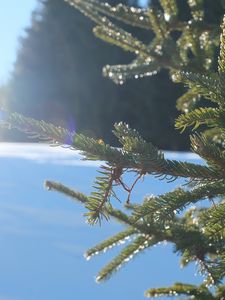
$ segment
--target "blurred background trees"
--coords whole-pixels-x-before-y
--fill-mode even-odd
[[[69,6],[62,0],[39,0],[38,5],[32,16],[32,25],[25,29],[24,33],[20,40],[20,47],[15,65],[10,79],[5,86],[1,87],[1,97],[9,109],[33,117],[46,120],[70,129],[78,131],[102,139],[107,143],[117,145],[111,132],[114,123],[122,120],[138,130],[147,140],[151,140],[154,144],[163,149],[178,150],[189,150],[189,143],[187,136],[177,133],[174,128],[174,120],[178,114],[175,107],[176,100],[183,92],[183,87],[173,84],[168,78],[165,70],[150,78],[145,78],[137,80],[130,80],[122,85],[115,85],[110,79],[102,77],[102,67],[107,64],[112,65],[131,61],[133,55],[113,46],[109,45],[95,38],[92,32],[93,23],[75,10],[71,10]],[[132,28],[133,34],[145,41],[151,40],[152,36],[147,32]],[[211,9],[208,17],[219,23],[222,12],[216,12]],[[21,140],[21,136],[14,132],[10,139]],[[111,0],[110,5],[128,1]],[[185,0],[180,6],[184,5],[183,13],[185,18]],[[133,5],[137,5],[137,1],[129,1]],[[216,20],[212,19],[217,16]]]

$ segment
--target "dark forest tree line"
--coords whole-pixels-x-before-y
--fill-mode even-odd
[[[39,5],[32,17],[32,25],[26,29],[20,40],[20,48],[11,78],[7,84],[1,88],[2,96],[11,110],[20,112],[26,115],[47,120],[56,124],[100,138],[109,143],[115,143],[114,137],[110,133],[114,123],[121,119],[140,131],[144,137],[150,140],[163,149],[183,150],[188,148],[188,142],[185,136],[180,136],[174,129],[173,121],[177,115],[175,107],[176,99],[183,93],[183,87],[173,84],[169,80],[165,70],[150,79],[146,78],[136,80],[132,79],[121,85],[116,85],[110,80],[102,76],[102,66],[129,62],[133,56],[114,46],[109,45],[94,37],[92,31],[93,23],[75,10],[71,10],[63,0],[39,0]],[[145,41],[152,38],[148,32],[133,29],[133,34]],[[210,10],[211,15],[218,15],[216,22],[219,22],[221,13]],[[116,0],[110,0],[111,4],[118,4]],[[183,12],[185,18],[185,1],[183,1],[184,8]]]

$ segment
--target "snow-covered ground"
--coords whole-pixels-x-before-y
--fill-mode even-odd
[[[91,166],[95,166],[93,167],[99,166],[100,162],[90,161],[84,161],[78,151],[72,150],[70,148],[59,146],[51,146],[47,144],[31,143],[0,143],[0,157],[5,158],[18,158],[23,159],[32,160],[39,163],[49,163],[65,165],[74,165]],[[165,151],[165,157],[169,159],[176,159],[184,161],[185,160],[199,160],[199,158],[196,154],[189,152],[173,152]]]
[[[0,277],[0,300],[65,300],[84,299],[113,300],[117,299],[144,300],[143,291],[151,287],[166,286],[176,282],[199,283],[201,278],[193,276],[195,272],[195,265],[181,270],[179,266],[179,256],[172,254],[172,245],[161,245],[145,251],[145,255],[140,255],[121,270],[108,283],[97,285],[93,278],[101,268],[119,252],[117,248],[88,262],[83,257],[84,251],[124,228],[112,221],[104,223],[102,227],[97,226],[91,227],[85,224],[84,208],[58,193],[46,191],[43,187],[43,182],[47,179],[57,181],[88,194],[93,190],[91,186],[97,173],[99,162],[92,162],[82,161],[80,156],[76,151],[59,147],[51,147],[45,144],[22,144],[0,143],[0,264],[1,268]],[[139,182],[132,196],[132,201],[141,201],[146,194],[161,194],[170,190],[181,183],[179,180],[169,184],[147,175],[143,182]],[[172,153],[165,153],[168,158],[198,162],[197,157],[190,153]],[[115,205],[124,205],[115,200]]]

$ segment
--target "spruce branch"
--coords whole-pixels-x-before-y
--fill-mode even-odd
[[[145,29],[149,29],[149,18],[145,10],[120,4],[113,6],[108,3],[104,3],[94,0],[67,0],[65,1],[69,3],[72,5],[81,5],[81,3],[83,3],[88,6],[100,13],[106,16],[111,17],[117,20],[127,24]]]
[[[185,223],[183,225],[178,223],[177,226],[172,226],[171,229],[172,242],[175,244],[175,248],[177,252],[185,253],[188,254],[187,259],[190,261],[195,261],[198,265],[199,272],[203,275],[206,276],[206,280],[205,285],[214,285],[219,284],[224,275],[218,272],[214,272],[213,266],[217,263],[220,256],[220,253],[221,245],[213,243],[212,239],[206,236],[203,232],[203,228],[198,228],[198,224],[192,224],[192,225]],[[210,256],[217,256],[217,262],[213,259],[212,261],[207,258]],[[223,246],[223,254],[224,252],[224,244]],[[219,245],[219,248],[216,247]]]
[[[200,98],[201,98],[199,94],[195,92],[191,89],[190,89],[180,97],[177,100],[176,108],[182,112],[187,113],[194,109],[196,104],[199,102]]]
[[[217,108],[212,108],[208,107],[204,108],[200,107],[200,108],[195,109],[192,111],[185,114],[181,114],[177,119],[175,124],[176,128],[181,130],[182,133],[187,127],[188,127],[192,126],[194,131],[197,128],[201,125],[205,124],[211,127],[218,127],[222,125],[225,129],[225,111],[221,109]]]
[[[223,286],[218,286],[216,289],[216,299],[218,300],[222,298],[223,297],[225,297],[225,285],[221,285]]]
[[[113,24],[105,17],[100,14],[94,9],[93,8],[88,1],[74,0],[75,1],[69,0],[64,0],[64,1],[69,3],[72,6],[77,9],[86,16],[94,22],[99,25],[106,26],[113,26]]]
[[[182,65],[187,66],[192,68],[192,65],[190,66],[191,61],[189,55],[190,51],[192,48],[196,43],[196,42],[191,33],[192,29],[187,25],[182,32],[180,37],[177,41],[176,44],[178,49],[181,62],[179,63]],[[194,43],[194,44],[192,43],[193,41]],[[197,53],[199,53],[198,51]]]
[[[112,193],[113,184],[114,182],[117,178],[116,171],[117,173],[118,168],[112,168],[107,166],[103,166],[102,165],[100,173],[103,175],[101,176],[96,177],[95,185],[94,186],[96,190],[96,191],[92,192],[90,196],[88,201],[85,206],[85,207],[90,211],[85,214],[88,218],[87,220],[90,225],[95,225],[93,224],[100,223],[101,225],[101,221],[104,217],[107,221],[109,218],[109,216],[105,209],[105,205],[110,202],[110,200]],[[118,177],[119,176],[120,177],[122,171],[120,168]]]
[[[142,223],[143,222],[136,222],[134,225],[134,218],[131,216],[129,216],[120,210],[116,209],[111,206],[107,206],[106,209],[108,214],[112,217],[118,222],[124,225],[126,225],[130,226],[134,228],[141,233],[146,234],[155,234],[156,231],[154,229],[150,230],[147,225]]]
[[[104,15],[98,14],[102,12],[97,9],[95,5],[102,7],[102,4],[97,1],[92,1],[68,0],[69,3],[80,11],[87,16],[98,25],[93,30],[95,35],[100,38],[109,43],[114,44],[124,49],[124,50],[134,52],[148,58],[149,55],[147,47],[140,41],[122,28],[120,28],[114,24]]]
[[[18,130],[27,134],[32,138],[37,138],[41,140],[45,140],[54,143],[71,145],[73,140],[73,136],[75,135],[75,132],[71,132],[64,128],[46,122],[42,120],[36,120],[32,118],[26,117],[18,113],[14,113],[3,110],[4,116],[3,120],[0,121],[0,126],[11,128],[14,128]]]
[[[204,234],[216,240],[218,240],[222,242],[224,247],[225,245],[225,203],[223,202],[215,206],[210,207],[208,210],[202,212],[201,217],[201,219],[204,225]]]
[[[134,226],[134,219],[126,214],[120,210],[114,208],[110,205],[106,205],[104,208],[106,216],[110,216],[113,218],[118,222],[124,225],[131,226],[136,230],[143,233],[149,233],[149,231],[147,227],[139,222],[140,223],[137,222]],[[60,183],[59,183],[52,181],[45,181],[45,186],[48,190],[52,191],[56,191],[65,195],[73,199],[74,200],[79,202],[85,205],[90,201],[89,197],[84,194],[80,192],[75,191],[72,189]]]
[[[225,274],[224,267],[225,267],[224,260],[223,262],[220,258],[220,255],[217,255],[217,261],[206,261],[208,262],[201,261],[199,262],[201,274],[206,276],[205,280],[204,281],[206,286],[211,286],[218,285],[222,283],[222,280]],[[222,270],[221,268],[222,266]]]
[[[173,296],[183,295],[190,296],[189,300],[190,299],[197,300],[211,300],[215,299],[211,293],[204,285],[198,286],[187,284],[180,283],[176,283],[172,286],[167,288],[160,288],[150,289],[145,292],[145,296],[150,298],[151,297]]]
[[[98,160],[107,161],[109,165],[127,169],[133,169],[143,173],[147,173],[159,176],[168,175],[175,178],[182,177],[193,179],[211,180],[222,179],[221,174],[210,168],[205,166],[189,163],[165,159],[162,152],[150,143],[145,142],[142,138],[130,137],[124,132],[124,149],[117,149],[106,144],[80,134],[75,135],[67,130],[42,121],[38,121],[34,119],[25,117],[16,113],[7,113],[7,119],[3,124],[10,124],[10,126],[24,132],[30,132],[46,139],[53,140],[61,144],[68,143],[73,148],[82,151],[86,159],[91,160]],[[123,131],[125,127],[121,122],[121,130]],[[130,133],[133,130],[129,130]]]
[[[77,200],[77,201],[82,203],[83,204],[87,203],[88,199],[88,196],[80,192],[74,190],[60,183],[52,181],[47,180],[46,182],[45,180],[45,188],[50,191],[56,191],[61,193],[72,198],[73,200]]]
[[[161,10],[155,9],[157,8],[151,7],[147,12],[149,16],[150,25],[156,36],[160,39],[164,39],[168,37],[169,33],[168,26],[166,22],[165,18]]]
[[[175,45],[172,40],[168,38],[165,42],[159,38],[155,37],[147,47],[148,56],[138,55],[130,64],[126,65],[106,65],[103,69],[103,75],[110,78],[117,84],[122,84],[128,79],[132,78],[136,79],[154,75],[158,73],[162,68],[175,69],[177,70],[178,67],[179,55],[175,48]],[[173,52],[173,56],[170,55],[171,50]]]
[[[117,256],[107,265],[99,272],[96,278],[96,281],[99,282],[104,281],[110,278],[114,272],[115,273],[119,269],[126,263],[132,259],[136,255],[140,252],[141,252],[145,249],[154,245],[158,243],[158,239],[154,237],[146,235],[140,235],[129,245],[122,250],[118,256]]]
[[[213,259],[215,260],[210,263],[209,261],[209,269],[214,279],[215,277],[215,282],[218,286],[217,295],[219,295],[219,297],[221,297],[221,294],[224,298],[225,294],[224,285],[220,285],[223,283],[223,279],[225,276],[225,252],[223,248],[223,253],[220,255],[218,255],[217,259]],[[209,280],[210,283],[210,277],[208,280]],[[218,298],[218,299],[222,299],[220,298]]]
[[[208,139],[206,135],[203,133],[199,134],[196,134],[191,136],[191,143],[193,151],[196,153],[205,160],[207,161],[208,165],[212,167],[213,168],[220,170],[221,174],[225,174],[225,157],[224,148],[220,147]]]
[[[200,39],[198,33],[199,30],[198,27],[188,26],[184,32],[183,33],[183,34],[185,37],[186,48],[191,50],[192,54],[196,57],[193,58],[197,57],[198,58],[197,62],[195,59],[195,63],[197,63],[199,68],[203,67],[202,66],[202,53],[200,45]]]
[[[138,233],[138,232],[135,228],[129,227],[129,228],[123,231],[122,231],[115,235],[107,239],[93,247],[87,250],[85,254],[86,259],[89,260],[92,256],[97,255],[102,252],[106,252],[107,250],[119,245],[121,245],[125,243],[127,241],[134,235]]]
[[[182,72],[178,72],[173,75],[173,80],[176,82],[182,82],[186,84],[195,92],[199,94],[207,99],[209,99],[213,102],[217,103],[223,107],[224,105],[224,96],[221,89],[219,76],[216,74],[211,75],[209,74],[206,75],[197,73],[180,71]]]
[[[115,129],[114,133],[122,144],[124,151],[132,157],[134,157],[134,160],[143,168],[138,168],[144,171],[142,172],[152,173],[156,175],[164,174],[173,176],[175,178],[180,176],[182,177],[188,177],[187,173],[198,173],[206,171],[207,167],[202,166],[195,164],[191,164],[175,161],[165,159],[163,153],[150,143],[147,143],[139,134],[136,130],[132,130],[129,126],[123,123],[119,123],[115,125]],[[184,171],[187,175],[182,176],[181,173]],[[194,174],[189,177],[197,179]],[[149,170],[152,168],[152,171]],[[180,174],[177,173],[180,172]]]
[[[225,16],[224,14],[223,22],[222,26],[221,24],[222,32],[220,36],[220,54],[218,60],[218,70],[222,77],[223,76],[224,78],[225,74]]]
[[[199,42],[201,51],[202,58],[201,63],[202,61],[202,66],[208,73],[208,71],[213,69],[213,67],[215,59],[214,54],[216,50],[218,47],[219,43],[215,37],[219,36],[218,35],[218,33],[215,33],[209,30],[202,32],[199,38]]]
[[[215,128],[211,128],[204,131],[204,134],[208,140],[210,140],[214,143],[215,143],[220,146],[224,146],[225,134],[225,129],[221,128],[213,127]]]
[[[174,22],[174,18],[175,20],[178,14],[178,9],[177,5],[176,0],[161,0],[159,1],[164,11],[164,17],[166,21]]]
[[[96,8],[103,7],[103,5],[97,1],[92,1],[68,0],[69,3],[91,19],[95,22],[98,26],[94,28],[94,32],[96,36],[102,39],[107,42],[114,44],[124,49],[124,50],[134,52],[141,55],[145,57],[149,57],[148,49],[143,43],[126,31],[112,23],[109,19],[107,19],[105,15],[101,16],[101,10]]]
[[[154,75],[158,73],[160,69],[159,63],[155,59],[151,59],[150,57],[146,58],[146,59],[142,57],[138,57],[138,59],[135,59],[131,64],[125,65],[112,65],[114,66],[106,65],[103,69],[103,75],[112,79],[116,84],[120,84],[125,82],[127,79],[134,78],[136,79]]]
[[[118,28],[114,26],[111,28],[107,26],[98,26],[93,29],[94,34],[99,38],[105,41],[106,42],[113,44],[120,47],[126,51],[134,52],[134,53],[139,55],[145,58],[147,58],[150,56],[149,53],[147,46],[139,40],[126,31],[122,29]]]
[[[161,195],[157,197],[146,197],[144,203],[136,208],[133,213],[134,217],[138,220],[145,217],[149,215],[154,220],[163,224],[169,220],[173,220],[174,216],[183,210],[189,205],[205,199],[210,199],[219,196],[223,196],[225,193],[225,186],[224,182],[217,182],[215,183],[206,183],[189,191],[186,191],[180,188],[174,190],[174,191]]]
[[[204,6],[204,0],[188,0],[188,2],[191,12],[192,15],[194,20],[199,22],[203,21],[204,13],[203,4]]]

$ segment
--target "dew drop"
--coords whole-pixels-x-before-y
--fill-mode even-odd
[[[91,259],[92,255],[87,255],[87,253],[85,253],[84,256],[84,258],[88,261]]]
[[[167,22],[171,19],[171,15],[167,13],[166,14],[165,12],[164,17]]]
[[[101,277],[102,276],[97,276],[95,279],[96,283],[100,283]]]
[[[48,192],[49,191],[51,190],[51,187],[48,185],[45,186]]]

